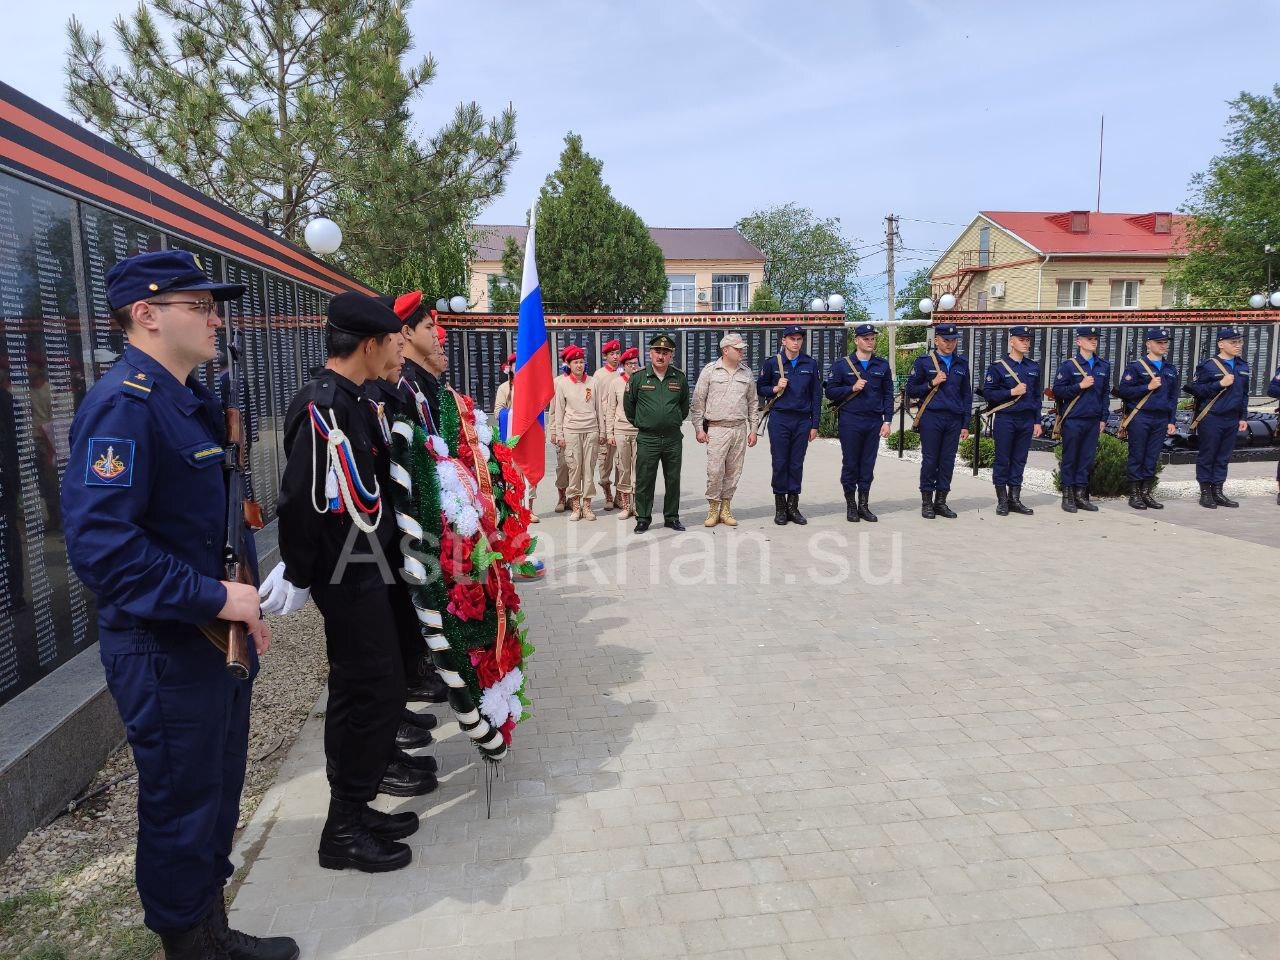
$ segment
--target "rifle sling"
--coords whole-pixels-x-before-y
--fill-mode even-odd
[[[1195,430],[1200,422],[1209,412],[1219,398],[1229,391],[1230,387],[1224,387],[1212,398],[1208,402],[1195,416],[1190,425],[1190,430]],[[1216,356],[1211,358],[1222,374],[1226,376],[1228,372]]]
[[[1083,392],[1082,390],[1071,401],[1066,408],[1055,420],[1053,432],[1052,436],[1055,440],[1061,437],[1063,424],[1073,408],[1079,400]],[[1071,361],[1081,375],[1085,377],[1085,373],[1076,359],[1072,356]]]
[[[1154,391],[1148,390],[1146,394],[1140,399],[1129,413],[1122,419],[1119,429],[1124,431],[1132,420],[1145,404]],[[1149,366],[1144,358],[1139,356],[1138,361],[1150,378],[1154,379],[1157,375]]]
[[[921,420],[924,413],[930,402],[939,390],[942,384],[939,384],[932,387],[929,392],[923,399],[913,417],[912,429],[918,431]],[[929,355],[934,367],[935,376],[942,372],[937,356],[936,351],[930,351]]]

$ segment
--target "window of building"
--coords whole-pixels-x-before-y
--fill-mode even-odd
[[[1140,282],[1136,280],[1112,280],[1110,287],[1110,308],[1115,309],[1137,309],[1139,304],[1139,298]]]
[[[1182,308],[1188,306],[1188,297],[1185,291],[1180,288],[1175,284],[1166,283],[1162,283],[1161,302],[1161,308]]]
[[[988,267],[990,264],[990,227],[985,226],[980,229],[979,248],[979,267]]]
[[[988,294],[985,290],[977,294],[977,302],[976,309],[980,311],[984,311],[988,309]]]
[[[713,274],[712,279],[712,310],[719,312],[740,312],[747,310],[748,300],[748,276],[736,274]]]
[[[492,312],[503,312],[517,309],[519,304],[519,287],[514,281],[500,274],[491,273],[487,275],[489,308]]]
[[[1058,280],[1057,285],[1057,308],[1062,309],[1086,309],[1088,298],[1088,280]]]
[[[673,313],[694,312],[696,299],[695,278],[694,274],[680,274],[678,275],[667,275],[668,287],[667,295],[664,307],[664,312]]]

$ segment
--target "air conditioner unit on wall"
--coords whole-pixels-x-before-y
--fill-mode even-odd
[[[1003,299],[1005,296],[1005,290],[1006,286],[1004,282],[997,282],[991,284],[989,288],[990,297],[997,299]]]
[[[709,295],[707,291],[703,290],[697,292],[697,301],[701,303],[707,302],[709,298]]]

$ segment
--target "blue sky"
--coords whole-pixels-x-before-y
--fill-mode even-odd
[[[1185,198],[1189,178],[1219,149],[1228,100],[1243,90],[1266,92],[1280,79],[1273,50],[1280,27],[1280,5],[1273,2],[1167,2],[963,3],[934,0],[772,0],[492,0],[487,4],[417,0],[409,12],[418,46],[439,60],[439,79],[416,103],[422,131],[434,131],[460,100],[477,100],[489,114],[515,104],[521,153],[504,195],[482,214],[486,222],[522,222],[529,201],[557,159],[566,130],[582,133],[588,150],[602,159],[613,193],[654,226],[727,226],[754,209],[793,200],[840,220],[868,255],[861,269],[874,316],[884,311],[883,217],[891,211],[903,217],[900,273],[927,264],[977,210],[1094,208],[1099,115],[1107,115],[1102,208],[1127,212],[1175,209]],[[65,21],[72,12],[105,32],[114,14],[134,8],[134,0],[47,0],[11,11],[0,41],[0,78],[61,111]]]

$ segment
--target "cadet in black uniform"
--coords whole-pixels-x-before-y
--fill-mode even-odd
[[[1062,489],[1061,508],[1067,512],[1095,512],[1099,509],[1091,501],[1088,490],[1089,476],[1096,454],[1098,442],[1109,412],[1110,368],[1107,360],[1096,355],[1100,330],[1095,326],[1076,327],[1077,353],[1060,364],[1054,380],[1054,395],[1060,406],[1059,414],[1062,443],[1062,458],[1060,470]]]
[[[1207,508],[1238,507],[1239,503],[1226,497],[1223,490],[1231,457],[1239,432],[1247,429],[1246,421],[1249,391],[1249,367],[1241,357],[1243,346],[1241,333],[1232,327],[1221,327],[1217,335],[1217,353],[1202,362],[1197,368],[1194,378],[1185,389],[1196,398],[1197,404],[1194,424],[1197,434],[1196,476],[1201,490],[1200,505]]]
[[[1020,495],[1024,471],[1032,438],[1040,436],[1041,373],[1038,363],[1029,357],[1032,333],[1030,327],[1018,325],[1009,329],[1009,351],[1006,357],[991,364],[986,371],[982,396],[992,407],[993,437],[995,445],[993,479],[997,495],[997,515],[1006,516],[1010,511],[1030,516],[1034,511],[1021,502]]]
[[[864,520],[875,522],[879,518],[869,509],[869,493],[873,480],[880,438],[888,436],[894,408],[893,370],[885,358],[875,356],[876,328],[867,322],[855,328],[856,351],[832,364],[825,386],[826,398],[837,410],[839,437],[842,450],[841,482],[846,501],[846,518],[850,523]]]
[[[1174,435],[1179,389],[1179,370],[1165,358],[1169,350],[1170,336],[1167,327],[1146,328],[1144,353],[1125,367],[1115,392],[1123,402],[1122,428],[1128,440],[1127,472],[1130,484],[1128,505],[1134,509],[1162,509],[1163,505],[1153,497],[1158,460],[1166,436]]]
[[[763,362],[757,381],[757,391],[760,399],[771,403],[768,420],[772,469],[772,487],[775,497],[775,523],[781,525],[789,522],[804,525],[808,520],[799,512],[799,496],[801,491],[804,460],[809,443],[816,439],[820,422],[823,396],[821,373],[814,358],[802,352],[804,329],[800,324],[790,324],[783,330],[781,351]]]
[[[406,684],[391,593],[400,563],[397,524],[384,492],[389,482],[389,452],[386,437],[362,386],[387,372],[401,351],[400,322],[394,313],[372,298],[352,292],[335,296],[328,308],[326,367],[293,398],[286,416],[284,440],[288,455],[278,505],[282,579],[295,590],[310,590],[324,618],[330,671],[325,730],[331,801],[319,848],[320,866],[377,872],[401,868],[411,861],[411,848],[395,841],[418,830],[414,813],[387,815],[369,808],[387,771],[403,709]],[[424,781],[432,774],[416,770]]]
[[[914,418],[919,428],[921,456],[920,485],[922,518],[933,519],[937,516],[952,519],[958,517],[947,503],[959,443],[969,438],[968,424],[972,413],[972,389],[967,358],[957,353],[959,331],[955,324],[943,323],[934,326],[934,349],[915,360],[905,388],[906,395],[920,402]]]

